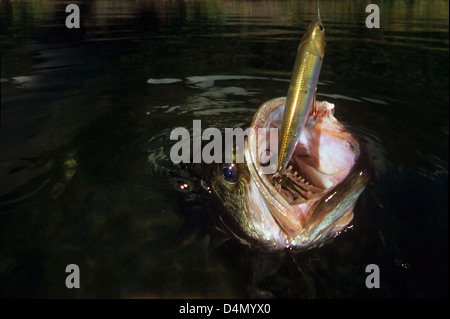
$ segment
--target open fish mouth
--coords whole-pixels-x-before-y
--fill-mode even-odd
[[[343,180],[347,175],[359,154],[359,144],[334,117],[334,105],[327,102],[318,102],[316,106],[317,114],[308,116],[305,133],[301,136],[291,157],[287,169],[277,177],[271,176],[274,187],[290,205],[302,204],[315,196],[319,196]],[[276,113],[268,117],[268,126],[277,127],[278,122]]]
[[[256,128],[281,128],[285,98],[278,98],[266,102],[259,108],[253,119],[245,150],[247,164],[252,179],[247,188],[248,196],[248,213],[253,225],[248,225],[250,236],[273,247],[308,247],[316,245],[328,238],[334,237],[350,223],[353,217],[353,209],[359,196],[369,181],[372,174],[369,156],[367,152],[358,141],[334,116],[334,104],[326,102],[316,102],[315,107],[316,112],[308,117],[286,170],[279,175],[267,174],[262,173],[267,167],[258,160],[262,152],[267,152],[267,148],[258,150],[258,145],[264,145],[261,140],[269,141],[269,150],[274,137],[267,134],[260,134]]]

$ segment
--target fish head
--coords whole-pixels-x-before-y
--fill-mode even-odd
[[[309,116],[281,182],[274,181],[273,174],[267,173],[271,166],[276,169],[276,163],[265,164],[260,161],[261,154],[272,148],[274,141],[278,136],[271,136],[266,129],[263,134],[258,128],[280,128],[284,109],[285,98],[278,98],[266,102],[260,107],[254,116],[244,143],[244,162],[208,165],[206,176],[207,188],[219,206],[215,213],[226,230],[244,243],[271,249],[279,249],[299,247],[304,248],[316,246],[337,235],[351,222],[356,201],[371,178],[372,170],[371,162],[367,152],[358,141],[334,116],[334,105],[327,102],[317,102],[319,116]],[[268,146],[261,147],[263,139],[268,141]]]

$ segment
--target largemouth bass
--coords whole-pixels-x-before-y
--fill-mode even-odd
[[[301,135],[284,174],[282,183],[273,185],[272,174],[262,174],[263,167],[258,158],[267,149],[258,149],[258,140],[269,138],[265,136],[259,136],[258,130],[250,130],[244,146],[245,163],[233,163],[202,165],[196,165],[194,170],[196,174],[202,178],[202,185],[208,193],[215,208],[213,215],[215,226],[237,238],[243,243],[267,249],[275,249],[316,246],[340,233],[352,220],[354,207],[358,198],[368,183],[372,175],[372,167],[370,158],[366,149],[334,116],[334,104],[316,101],[315,105],[320,116],[316,117],[312,114],[308,116]],[[280,128],[285,105],[285,97],[280,97],[263,103],[254,116],[250,128],[273,127]]]
[[[299,47],[299,52],[292,77],[288,96],[269,100],[261,105],[254,116],[243,149],[234,151],[244,151],[245,162],[205,165],[197,165],[194,170],[202,179],[202,185],[208,193],[217,209],[214,214],[216,228],[233,235],[243,243],[268,249],[280,249],[298,247],[305,248],[320,245],[327,239],[335,237],[350,223],[353,217],[353,209],[357,200],[372,176],[372,167],[370,158],[365,148],[334,116],[335,104],[315,101],[314,96],[323,55],[324,42],[323,27],[320,19],[316,19],[311,24]],[[282,161],[278,165],[277,174],[265,174],[264,165],[260,163],[261,154],[267,152],[267,147],[259,149],[262,140],[269,140],[269,146],[274,143],[270,134],[260,133],[259,128],[276,128],[282,132],[280,138],[283,144],[279,157]]]

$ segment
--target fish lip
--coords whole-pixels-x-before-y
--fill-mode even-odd
[[[300,246],[304,247],[320,241],[325,237],[340,231],[350,222],[353,216],[353,207],[358,197],[366,185],[368,180],[365,175],[357,183],[355,189],[352,188],[352,181],[347,180],[355,177],[355,175],[349,176],[350,172],[345,175],[340,182],[328,188],[315,199],[309,199],[303,204],[289,204],[285,198],[278,192],[272,184],[267,175],[261,173],[262,166],[257,159],[258,150],[257,147],[257,128],[263,127],[269,120],[269,116],[275,111],[283,107],[285,102],[285,97],[280,97],[265,102],[258,110],[254,116],[245,146],[245,156],[248,168],[256,186],[257,196],[261,196],[270,212],[270,214],[277,223],[283,235],[283,239],[285,246]],[[350,203],[344,212],[337,216],[338,218],[326,226],[320,219],[328,215],[326,208],[328,204],[327,198],[333,198],[333,192],[339,188],[341,183],[347,184],[348,189],[341,192],[341,200],[346,199],[342,194],[350,189],[352,200],[347,201]],[[351,139],[351,143],[354,153],[354,161],[350,168],[351,172],[360,154],[359,143],[348,131],[347,133]],[[304,219],[298,217],[299,205],[307,205],[304,210],[312,213]],[[337,124],[343,127],[337,120],[333,117]],[[339,203],[336,198],[332,201]]]
[[[284,106],[286,98],[284,97],[279,97],[266,102],[259,108],[254,117],[250,126],[250,130],[246,141],[244,149],[246,161],[250,174],[254,179],[254,181],[258,187],[258,191],[266,203],[271,215],[281,227],[282,231],[291,237],[295,235],[297,229],[302,228],[300,220],[293,218],[294,214],[293,208],[279,192],[275,188],[265,174],[260,174],[262,167],[258,159],[257,140],[259,124],[261,121],[265,123],[272,112],[280,107]],[[294,227],[287,227],[290,223]]]

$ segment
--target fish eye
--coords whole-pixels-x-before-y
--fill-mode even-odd
[[[322,24],[318,24],[320,25],[318,26],[320,31],[323,32],[324,30],[324,28]]]
[[[237,170],[234,164],[223,164],[221,170],[222,175],[225,179],[227,181],[231,183],[232,183],[236,182],[237,178]]]

